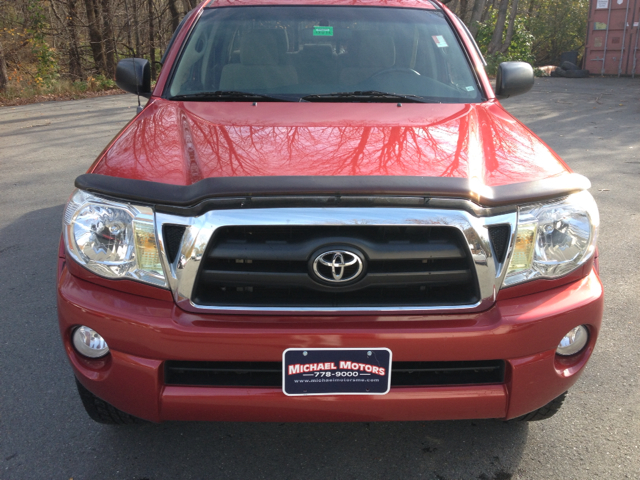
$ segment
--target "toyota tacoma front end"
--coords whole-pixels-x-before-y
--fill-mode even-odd
[[[282,6],[262,1],[221,2],[208,1],[189,14],[172,39],[158,82],[151,93],[146,60],[121,60],[117,81],[126,90],[148,96],[149,102],[77,181],[64,214],[58,273],[58,307],[61,333],[85,407],[93,419],[105,423],[177,420],[242,421],[360,421],[495,418],[537,420],[555,413],[592,354],[602,318],[603,292],[597,269],[598,212],[586,178],[572,172],[544,143],[503,109],[497,98],[525,92],[534,83],[531,68],[518,62],[501,65],[495,94],[484,71],[481,56],[463,24],[438,2],[391,2],[382,7],[351,1]]]

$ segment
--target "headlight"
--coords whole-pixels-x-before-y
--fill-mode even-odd
[[[66,206],[63,223],[65,243],[68,253],[79,263],[91,271],[101,276],[115,279],[128,278],[163,287],[167,286],[160,259],[155,233],[154,214],[151,208],[116,202],[98,197],[79,190],[72,197]]]
[[[594,198],[586,191],[569,196],[558,202],[520,207],[515,244],[503,285],[508,286],[539,278],[553,279],[566,275],[580,266],[592,256],[595,250],[599,224],[599,214]]]

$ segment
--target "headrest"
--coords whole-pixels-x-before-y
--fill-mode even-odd
[[[286,32],[282,29],[256,29],[244,33],[242,37],[241,44],[240,60],[243,65],[279,65],[281,56],[285,54],[287,49],[287,43]]]
[[[359,67],[380,67],[389,68],[395,64],[395,47],[392,35],[369,31],[354,32],[354,34],[349,42],[348,51],[350,58],[355,55],[356,61]]]

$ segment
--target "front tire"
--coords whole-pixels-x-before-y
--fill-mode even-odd
[[[90,418],[99,423],[113,425],[129,425],[146,423],[141,419],[128,414],[118,409],[96,396],[83,386],[76,378],[76,385],[84,407]]]
[[[519,417],[509,420],[512,422],[529,421],[538,421],[547,419],[553,416],[558,412],[567,396],[568,392],[565,392],[547,404],[540,408],[534,411]]]

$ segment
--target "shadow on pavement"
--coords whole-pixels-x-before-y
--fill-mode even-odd
[[[247,423],[171,423],[122,429],[101,427],[102,431],[95,439],[103,458],[97,461],[102,470],[113,466],[116,459],[137,468],[126,468],[141,478],[260,478],[431,478],[441,480],[464,479],[510,479],[520,463],[528,434],[528,424],[509,424],[495,420],[478,421],[367,423],[271,424]],[[148,452],[154,452],[151,460]]]

